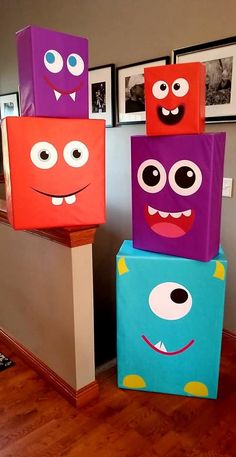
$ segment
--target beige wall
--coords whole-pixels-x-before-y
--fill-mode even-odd
[[[45,0],[0,0],[1,10],[0,45],[0,92],[14,91],[17,87],[17,74],[14,35],[15,31],[29,24],[37,25],[88,37],[90,44],[90,66],[114,63],[118,66],[170,54],[172,49],[235,35],[236,0],[209,0],[205,1],[197,0]],[[114,355],[115,335],[115,255],[123,239],[131,237],[130,172],[130,135],[145,133],[144,125],[118,127],[107,130],[107,223],[98,232],[94,249],[95,284],[96,350],[98,362]],[[229,260],[229,267],[225,322],[225,328],[236,332],[236,283],[234,277],[236,265],[236,245],[235,241],[236,213],[236,193],[232,199],[224,199],[222,219],[222,242]],[[235,178],[236,166],[236,133],[235,124],[207,125],[207,131],[227,131],[225,176]]]

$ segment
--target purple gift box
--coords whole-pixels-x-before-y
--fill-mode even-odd
[[[209,133],[211,134],[164,136],[160,137],[140,136],[133,136],[131,140],[132,188],[133,244],[135,248],[199,260],[208,261],[218,254],[219,246],[223,172],[225,143],[225,133]]]
[[[33,26],[29,26],[16,33],[17,45],[18,68],[19,74],[20,94],[21,116],[27,116],[57,117],[74,118],[88,118],[88,40],[84,38],[70,35]]]

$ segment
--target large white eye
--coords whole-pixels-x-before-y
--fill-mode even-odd
[[[57,73],[61,71],[63,67],[63,60],[61,55],[58,51],[51,49],[46,52],[44,56],[44,63],[46,67],[49,71],[53,73]]]
[[[140,187],[145,191],[149,193],[156,193],[162,190],[165,185],[166,181],[166,172],[162,164],[158,160],[150,159],[145,161],[140,165],[138,170],[137,177]]]
[[[35,166],[41,169],[49,169],[53,167],[56,163],[58,159],[58,154],[56,149],[51,143],[45,142],[39,142],[35,144],[34,144],[32,148],[31,147],[30,156],[32,161]]]
[[[168,84],[164,81],[160,80],[160,81],[155,82],[152,87],[152,92],[155,98],[159,99],[163,99],[167,96],[169,92],[169,88]]]
[[[175,163],[171,168],[169,174],[169,182],[171,187],[178,195],[187,196],[194,194],[200,188],[202,181],[202,174],[200,169],[194,162],[187,160],[182,160]]]
[[[74,76],[78,76],[82,74],[84,70],[84,62],[80,55],[73,53],[74,54],[70,54],[67,59],[67,67],[70,73],[74,75]]]
[[[73,167],[78,168],[76,167],[81,167],[88,161],[89,153],[87,146],[83,143],[79,141],[72,141],[67,144],[66,145],[63,152],[64,158],[67,164]]]
[[[153,288],[149,296],[149,305],[154,314],[163,319],[170,320],[175,320],[183,318],[190,310],[192,306],[192,297],[190,293],[183,285],[173,282],[164,282]]]
[[[189,89],[189,84],[187,80],[183,78],[179,78],[175,80],[172,85],[172,90],[175,96],[179,97],[183,97],[184,96],[188,93]]]

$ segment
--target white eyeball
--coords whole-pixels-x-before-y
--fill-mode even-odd
[[[49,71],[53,73],[57,73],[61,71],[63,67],[63,60],[61,55],[58,51],[51,49],[47,51],[44,56],[44,63],[46,67]]]
[[[153,288],[149,296],[149,305],[154,314],[163,319],[170,320],[177,320],[182,318],[189,313],[192,306],[192,297],[189,291],[183,285],[173,282],[165,282],[167,283],[162,283],[157,286]]]
[[[194,194],[200,188],[202,181],[202,174],[200,168],[193,162],[189,160],[182,160],[175,163],[171,168],[169,172],[169,182],[172,189],[179,195],[184,196],[188,196]]]
[[[139,167],[137,175],[138,182],[141,188],[145,191],[149,193],[156,193],[160,191],[164,188],[166,181],[167,177],[166,176],[166,172],[162,164],[158,161],[154,159],[150,159],[143,162]]]
[[[70,54],[67,59],[67,67],[70,73],[75,76],[78,76],[82,74],[84,70],[84,62],[80,55],[73,53],[74,54]]]
[[[89,156],[89,152],[87,147],[84,143],[75,140],[68,143],[64,148],[63,155],[66,162],[66,163],[72,167],[78,168],[83,166],[88,160]]]
[[[155,82],[152,87],[152,92],[155,98],[159,99],[163,99],[167,96],[169,92],[169,88],[168,84],[164,81],[160,80],[160,81]]]
[[[32,148],[31,147],[30,156],[31,160],[36,167],[42,169],[49,169],[53,167],[56,163],[58,159],[58,154],[56,149],[51,143],[45,142],[39,142],[35,144],[34,144]]]
[[[172,85],[172,91],[176,97],[182,97],[184,96],[188,93],[189,89],[189,84],[187,80],[183,78],[179,78],[175,80]]]

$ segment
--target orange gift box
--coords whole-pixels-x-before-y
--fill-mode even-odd
[[[146,119],[146,129],[147,135],[159,136],[164,135],[189,134],[199,134],[204,132],[205,112],[205,67],[203,63],[191,63],[177,64],[154,67],[144,69],[145,83]]]
[[[2,126],[3,146],[3,156],[8,217],[14,229],[25,229],[68,226],[81,226],[105,223],[105,121],[101,120],[21,117],[8,117],[3,120]]]

